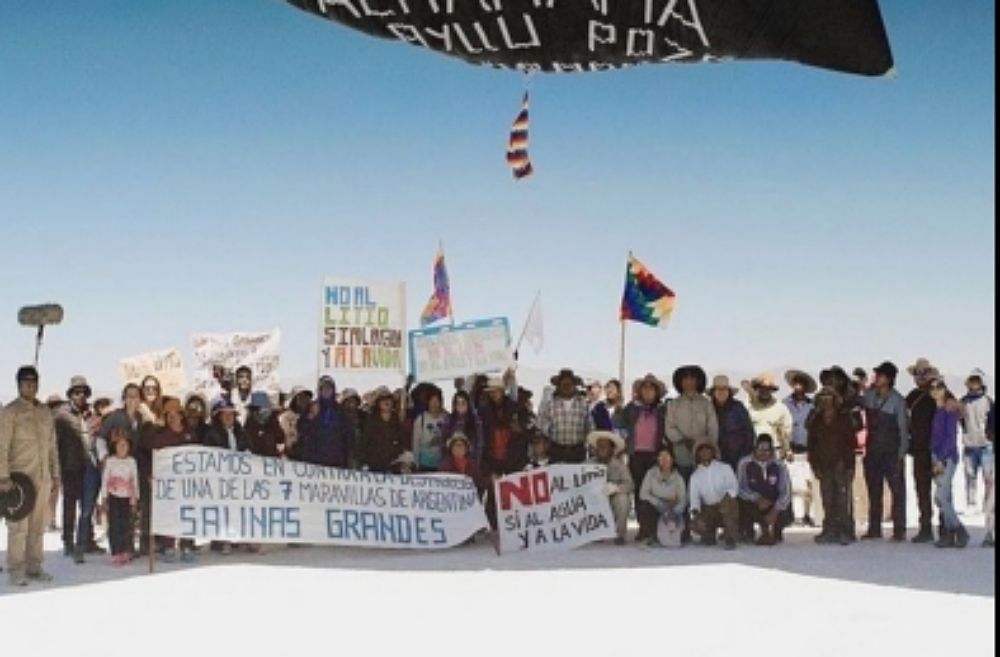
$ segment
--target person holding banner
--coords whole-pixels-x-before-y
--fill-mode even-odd
[[[538,417],[539,428],[551,439],[551,456],[554,463],[583,463],[586,458],[586,437],[595,428],[587,399],[578,392],[584,381],[570,369],[563,369],[550,380],[555,389],[552,399],[545,399],[540,406]]]
[[[197,443],[204,445],[211,427],[207,421],[208,415],[208,402],[203,394],[195,392],[187,395],[184,402],[184,411],[186,428]]]
[[[437,471],[444,456],[445,438],[445,429],[448,422],[448,416],[443,407],[442,391],[436,386],[430,386],[424,396],[425,409],[416,416],[413,421],[411,444],[417,463],[418,472],[433,472]]]
[[[702,545],[713,546],[717,544],[717,535],[719,527],[723,527],[723,538],[726,551],[735,549],[739,518],[738,495],[739,485],[735,474],[729,466],[717,459],[718,446],[707,442],[698,446],[694,452],[699,464],[690,479],[690,492],[691,530],[700,535]]]
[[[299,439],[298,425],[301,419],[306,416],[313,394],[310,390],[302,386],[294,386],[288,396],[285,411],[280,417],[280,425],[285,438],[285,453],[287,457],[297,460],[301,460],[301,445]]]
[[[526,433],[528,429],[520,408],[506,393],[507,386],[504,380],[499,377],[490,377],[485,384],[484,392],[485,398],[480,408],[484,442],[481,466],[483,484],[486,488],[485,508],[491,529],[497,530],[497,513],[494,482],[505,475],[523,470],[527,460]]]
[[[336,384],[331,376],[322,376],[318,382],[317,395],[318,413],[310,412],[307,417],[299,420],[299,431],[301,443],[301,459],[306,462],[329,467],[347,468],[353,448],[353,431],[337,400]]]
[[[471,453],[471,441],[463,432],[456,432],[447,440],[447,448],[448,454],[442,460],[438,469],[439,473],[449,473],[463,475],[472,479],[477,484],[477,489],[481,489],[479,464],[473,457]]]
[[[238,412],[232,402],[224,399],[218,399],[212,409],[212,425],[207,434],[205,445],[242,452],[249,451],[249,443],[246,433],[237,418]],[[186,442],[194,442],[193,437],[187,434]]]
[[[635,489],[634,482],[627,467],[619,456],[625,451],[625,442],[617,433],[607,430],[600,430],[589,433],[587,443],[594,454],[594,462],[606,467],[606,482],[604,490],[609,499],[615,521],[616,531],[615,545],[625,545],[631,498]]]
[[[656,456],[656,464],[647,470],[640,487],[640,501],[637,511],[640,531],[636,537],[636,543],[644,543],[651,546],[657,543],[657,528],[660,521],[673,525],[678,547],[680,543],[680,530],[684,527],[687,502],[687,490],[684,480],[676,470],[672,452],[669,446],[661,445]]]
[[[373,472],[388,473],[392,471],[394,462],[405,452],[409,450],[408,442],[405,438],[405,428],[395,407],[393,393],[384,385],[374,392],[374,412],[365,418],[362,433],[362,443],[359,451],[363,468]]]
[[[274,458],[280,457],[284,450],[284,436],[281,430],[277,414],[272,412],[270,399],[266,392],[258,391],[251,394],[250,403],[248,407],[248,418],[244,428],[250,451],[257,455]]]
[[[194,438],[187,430],[183,410],[179,399],[165,396],[161,401],[164,417],[164,426],[158,428],[149,442],[150,454],[150,464],[152,464],[152,453],[161,449],[196,444]],[[153,539],[162,559],[167,562],[176,561],[176,541],[173,537],[157,536]],[[184,539],[181,543],[181,560],[187,562],[192,562],[195,558],[193,542]],[[140,489],[140,503],[144,509],[151,509],[151,499],[144,500]],[[144,531],[149,532],[150,515],[147,510]],[[233,422],[235,422],[235,409],[232,413]],[[217,406],[227,403],[220,401]],[[147,534],[143,537],[148,541]],[[150,485],[150,499],[152,494]]]
[[[650,373],[640,380],[638,388],[638,399],[629,403],[618,415],[618,421],[625,435],[630,473],[634,481],[642,481],[646,474],[657,462],[657,454],[662,447],[667,444],[665,431],[666,405],[661,402],[666,393],[666,386],[654,375]],[[639,508],[641,500],[637,492],[634,499],[635,509]]]
[[[471,448],[470,454],[477,463],[481,463],[483,446],[482,435],[482,425],[472,403],[469,393],[463,390],[459,390],[453,395],[451,409],[445,431],[445,440],[458,433],[462,433],[470,440]]]

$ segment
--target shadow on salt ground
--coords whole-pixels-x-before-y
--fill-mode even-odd
[[[300,547],[268,546],[256,555],[241,551],[226,556],[203,549],[195,564],[156,562],[154,575],[226,565],[261,565],[285,567],[393,572],[435,572],[576,570],[650,568],[731,563],[801,575],[926,591],[954,593],[995,598],[995,551],[978,547],[985,531],[980,527],[973,527],[971,544],[966,550],[942,550],[929,545],[895,544],[888,541],[864,542],[847,547],[814,545],[815,530],[788,530],[785,544],[770,548],[742,546],[735,552],[692,546],[675,550],[596,544],[569,552],[528,555],[497,555],[491,544],[482,539],[474,545],[433,552],[324,547]],[[90,556],[85,564],[77,565],[57,551],[58,535],[46,535],[46,568],[56,579],[50,584],[33,583],[26,589],[14,589],[6,585],[6,572],[0,582],[0,597],[16,593],[27,593],[148,576],[148,558],[141,559],[125,567],[112,566],[106,556]],[[0,545],[6,545],[5,531],[0,529]]]

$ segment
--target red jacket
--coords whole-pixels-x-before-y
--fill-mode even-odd
[[[470,457],[465,458],[464,467],[459,467],[453,456],[449,454],[441,462],[438,470],[440,473],[464,475],[470,477],[478,487],[479,485],[479,466],[477,462]]]

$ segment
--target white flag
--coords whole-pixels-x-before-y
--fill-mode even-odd
[[[540,296],[540,294],[536,299],[529,313],[525,326],[523,337],[532,347],[536,354],[540,353],[544,345],[543,317]]]

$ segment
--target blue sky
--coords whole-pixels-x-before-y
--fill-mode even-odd
[[[548,342],[543,355],[524,357],[531,366],[617,370],[617,307],[629,248],[679,293],[678,310],[667,332],[630,326],[629,372],[669,372],[682,361],[745,372],[785,364],[813,368],[836,361],[849,366],[928,355],[956,374],[994,363],[995,257],[995,6],[982,0],[940,5],[896,0],[881,3],[898,65],[896,79],[866,79],[778,62],[646,67],[617,73],[534,77],[531,152],[537,176],[514,184],[504,162],[504,143],[525,83],[518,74],[480,69],[415,48],[365,37],[271,0],[0,3],[0,259],[6,270],[0,296],[0,398],[10,397],[14,367],[31,357],[32,335],[13,321],[18,306],[52,300],[64,304],[68,316],[43,349],[43,391],[61,390],[72,373],[86,373],[103,389],[116,389],[119,357],[173,345],[188,350],[191,332],[282,328],[285,374],[296,377],[314,371],[320,285],[328,273],[408,281],[413,322],[431,289],[431,261],[439,239],[445,241],[458,320],[507,314],[518,327],[536,290],[542,289]]]

